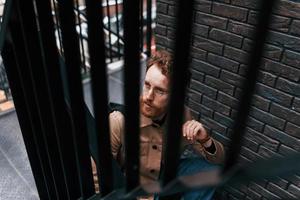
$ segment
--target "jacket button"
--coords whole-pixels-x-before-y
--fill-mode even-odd
[[[151,168],[150,173],[154,173],[155,171],[156,170],[152,169]]]
[[[153,145],[152,148],[156,150],[157,149],[157,145]]]

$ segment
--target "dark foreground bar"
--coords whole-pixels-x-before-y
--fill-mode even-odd
[[[139,43],[139,0],[123,0],[124,18],[124,38],[125,42],[124,53],[124,74],[125,106],[125,147],[126,151],[125,160],[126,186],[126,191],[128,192],[133,189],[139,185],[139,117],[139,96],[140,74],[140,66]]]
[[[65,63],[67,75],[66,78],[68,87],[68,91],[70,98],[70,109],[73,122],[73,130],[75,133],[76,152],[77,166],[79,169],[79,173],[81,194],[83,198],[87,198],[94,194],[94,187],[91,167],[91,163],[89,150],[88,143],[87,124],[86,123],[84,106],[83,93],[81,79],[81,66],[79,45],[78,36],[76,32],[75,25],[75,16],[73,10],[74,5],[72,0],[59,0],[58,2],[59,18],[61,23],[62,39],[64,51]]]
[[[256,30],[253,49],[250,56],[248,61],[249,65],[247,74],[243,86],[243,92],[239,106],[238,112],[233,129],[233,133],[227,154],[228,155],[224,166],[224,172],[226,172],[233,167],[236,163],[241,149],[242,141],[245,130],[245,123],[247,119],[250,108],[252,97],[254,91],[259,69],[261,57],[263,53],[265,40],[267,36],[268,32],[268,25],[270,20],[272,9],[275,3],[275,0],[265,0],[261,2],[261,10],[259,17],[259,22]]]
[[[39,194],[41,199],[82,199],[99,200],[134,199],[139,196],[157,194],[164,199],[177,199],[182,192],[213,186],[220,186],[226,183],[237,184],[264,178],[272,179],[278,176],[299,173],[300,165],[299,161],[300,157],[299,153],[287,155],[283,158],[274,158],[258,161],[245,167],[235,165],[241,146],[244,129],[243,125],[247,117],[257,75],[257,69],[263,49],[270,13],[275,1],[269,0],[263,1],[263,9],[256,35],[256,42],[249,61],[250,65],[238,116],[234,129],[234,133],[223,172],[218,169],[189,176],[176,177],[183,116],[185,90],[188,80],[187,74],[192,17],[192,8],[194,1],[179,0],[179,6],[176,37],[176,43],[174,47],[174,69],[171,82],[172,86],[168,120],[167,133],[164,138],[165,144],[163,166],[164,170],[160,180],[148,185],[139,185],[139,127],[140,41],[141,33],[139,27],[143,20],[140,0],[124,0],[125,40],[125,102],[126,106],[125,115],[125,135],[126,161],[125,165],[126,183],[121,188],[117,188],[113,180],[117,174],[113,169],[114,163],[110,150],[110,145],[107,100],[107,83],[105,57],[105,46],[101,8],[101,2],[96,0],[87,0],[88,31],[93,94],[94,110],[95,118],[90,114],[84,103],[83,99],[80,69],[80,48],[75,27],[75,18],[72,0],[59,0],[60,20],[64,50],[64,55],[60,55],[56,45],[53,19],[50,1],[14,0],[8,1],[4,18],[4,22],[0,32],[0,46],[14,100],[19,121],[31,166]],[[100,183],[100,194],[95,194],[90,161],[91,157],[90,151],[97,164],[98,176]],[[87,135],[93,132],[92,139]]]
[[[165,147],[164,156],[165,160],[163,161],[165,170],[164,170],[162,178],[163,186],[176,177],[177,168],[179,157],[179,149],[182,133],[182,128],[185,94],[186,88],[188,81],[188,63],[190,43],[191,38],[192,22],[192,13],[191,11],[193,7],[194,1],[190,1],[180,0],[179,3],[178,15],[176,27],[176,39],[174,57],[174,63],[171,80],[171,94],[169,106],[169,110],[167,120],[168,125],[167,128],[167,133],[164,138],[165,144],[164,142]]]
[[[54,120],[57,133],[57,137],[59,150],[62,157],[62,162],[64,169],[64,175],[66,178],[69,196],[70,199],[78,198],[82,195],[80,194],[79,181],[79,177],[77,171],[75,151],[75,142],[74,144],[75,136],[72,130],[72,123],[71,119],[69,115],[69,107],[66,103],[66,99],[64,94],[63,83],[61,75],[61,68],[59,60],[59,56],[58,50],[55,44],[56,43],[54,34],[55,26],[52,20],[51,5],[49,1],[41,2],[43,1],[36,1],[36,3],[40,32],[41,41],[43,49],[45,62],[44,61],[46,79],[48,83],[49,90],[52,101],[53,113],[53,120]]]
[[[101,1],[97,0],[86,1],[88,28],[88,33],[89,39],[88,41],[90,58],[92,83],[94,113],[96,124],[96,145],[95,149],[97,153],[95,159],[97,164],[98,170],[98,180],[100,180],[100,191],[102,196],[106,195],[113,191],[113,181],[112,162],[112,158],[110,142],[109,126],[108,119],[108,100],[106,63],[105,61],[104,30],[102,9],[98,9],[102,7]]]

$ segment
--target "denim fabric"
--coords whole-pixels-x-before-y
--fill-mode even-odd
[[[201,157],[197,156],[199,157],[181,158],[180,161],[178,168],[177,176],[191,175],[199,172],[208,171],[219,167],[218,165],[212,164],[205,160],[205,158]],[[182,195],[182,199],[185,200],[208,200],[212,199],[214,193],[216,188],[205,188],[195,191],[187,192]],[[156,195],[155,200],[159,200],[159,199]]]

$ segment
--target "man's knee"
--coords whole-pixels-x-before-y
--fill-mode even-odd
[[[220,165],[215,164],[208,162],[205,158],[201,157],[192,157],[194,158],[190,158],[180,159],[180,163],[179,163],[177,175],[180,176],[186,175],[190,175],[201,172],[208,171],[216,169],[220,167]]]

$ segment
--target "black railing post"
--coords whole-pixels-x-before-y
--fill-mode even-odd
[[[30,108],[26,92],[19,76],[17,62],[20,58],[16,57],[14,50],[12,46],[12,41],[6,41],[1,52],[6,68],[8,78],[12,92],[13,97],[17,115],[24,142],[28,156],[38,192],[40,199],[48,199],[55,198],[55,193],[53,184],[51,176],[45,168],[44,162],[45,158],[40,158],[43,154],[41,153],[42,149],[39,149],[38,145],[37,134],[36,129],[31,117],[33,112],[29,110]],[[8,38],[9,33],[7,32],[6,38]]]
[[[36,169],[39,176],[43,173],[44,184],[40,177],[35,176],[38,183],[41,183],[41,186],[37,186],[40,195],[49,197],[50,199],[54,199],[58,198],[58,193],[57,186],[55,182],[55,173],[51,165],[49,153],[45,139],[45,131],[41,121],[39,110],[40,110],[33,84],[33,81],[28,69],[29,65],[27,54],[28,50],[25,46],[25,42],[22,33],[20,18],[16,5],[17,1],[14,1],[14,4],[8,25],[9,29],[6,36],[5,48],[2,53],[11,86],[14,91],[13,95],[22,98],[15,104],[19,119],[20,124],[27,150],[32,153],[32,158],[29,159],[33,164],[34,169]],[[37,158],[35,156],[39,158],[35,161],[32,160]],[[27,105],[24,110],[23,105]],[[31,143],[29,145],[29,139]]]
[[[140,9],[140,26],[139,24],[140,28],[139,26],[140,30],[140,39],[139,37],[140,41],[140,52],[141,52],[145,51],[143,49],[144,42],[143,31],[143,23],[144,19],[143,18],[144,2],[143,1],[145,0],[141,0],[139,1]]]
[[[117,45],[118,59],[122,58],[121,57],[120,44],[120,27],[119,12],[119,7],[118,0],[115,0],[115,4],[116,22],[117,26],[116,27],[117,41]]]
[[[139,185],[139,116],[139,100],[140,70],[139,38],[139,0],[123,0],[124,30],[125,47],[124,56],[124,76],[125,84],[124,82],[125,98],[125,149],[126,153],[125,158],[126,188],[127,193]]]
[[[150,57],[151,55],[151,51],[152,35],[152,0],[147,0],[147,33],[146,31],[147,35],[146,37],[147,39],[147,56]]]
[[[72,128],[71,119],[69,115],[69,108],[66,103],[67,98],[64,93],[63,88],[63,82],[61,74],[61,68],[59,60],[60,55],[56,46],[55,33],[54,35],[55,27],[51,12],[51,5],[49,1],[44,2],[40,1],[36,1],[36,5],[40,30],[41,37],[41,41],[43,49],[45,62],[45,71],[48,83],[49,90],[51,98],[53,102],[53,113],[57,131],[57,136],[61,154],[62,154],[62,162],[65,170],[64,171],[66,177],[67,183],[70,199],[78,199],[80,196],[79,178],[77,170],[79,170],[76,165],[75,146],[75,136],[73,133]]]
[[[182,130],[184,107],[185,94],[186,88],[188,81],[188,62],[191,36],[192,24],[192,13],[191,11],[193,7],[194,1],[192,0],[191,1],[179,0],[178,3],[178,11],[176,27],[176,38],[174,48],[174,56],[173,54],[174,62],[171,77],[171,92],[170,96],[169,109],[167,117],[167,131],[164,137],[164,149],[163,154],[164,160],[162,161],[163,165],[162,181],[162,185],[165,186],[171,181],[176,178],[177,171],[177,167],[179,162],[180,147],[180,143],[182,136]],[[177,199],[181,196],[175,196],[165,197],[162,199]]]
[[[51,14],[53,17],[52,12],[54,11],[55,25],[55,31],[57,31],[57,35],[59,43],[59,48],[61,55],[64,55],[64,52],[62,42],[61,33],[60,24],[58,16],[57,1],[55,0],[51,0],[53,8],[53,11],[52,10]]]
[[[247,71],[246,79],[243,85],[243,91],[240,103],[238,108],[238,112],[233,129],[233,133],[231,139],[224,166],[224,172],[226,172],[237,163],[237,160],[241,149],[242,141],[245,130],[245,123],[247,119],[250,108],[252,97],[254,91],[259,69],[261,57],[263,53],[264,48],[264,44],[268,33],[268,26],[270,19],[272,11],[273,5],[275,4],[275,0],[265,0],[261,2],[261,11],[259,17],[259,22],[256,28],[255,36],[253,49],[249,58],[249,67]]]
[[[78,21],[79,31],[79,40],[81,56],[81,66],[82,66],[85,73],[87,73],[86,60],[85,50],[83,42],[82,31],[81,21],[82,21],[80,16],[81,14],[80,10],[79,9],[79,1],[77,0],[75,2],[75,8],[74,8],[77,12],[76,11],[76,16]],[[77,23],[76,24],[77,26]]]
[[[55,183],[56,183],[58,195],[59,198],[69,199],[66,178],[64,168],[63,169],[62,157],[59,144],[58,143],[56,125],[53,114],[53,102],[49,92],[49,86],[47,82],[47,75],[44,70],[44,66],[45,62],[43,54],[40,43],[38,28],[36,22],[36,15],[34,9],[33,0],[23,0],[21,1],[17,1],[16,6],[18,10],[19,14],[19,19],[21,23],[21,32],[20,32],[23,36],[25,51],[25,55],[27,55],[28,67],[23,69],[28,71],[31,78],[34,94],[35,92],[36,102],[38,107],[38,111],[41,122],[44,129],[44,138],[49,157],[50,164],[52,169]]]
[[[79,44],[78,37],[75,26],[75,15],[73,9],[74,8],[72,0],[59,0],[58,3],[59,17],[61,24],[62,40],[64,51],[66,69],[67,75],[68,91],[70,98],[70,110],[73,122],[73,131],[75,132],[76,140],[75,138],[76,147],[75,152],[76,150],[77,165],[79,169],[80,187],[82,195],[82,198],[87,198],[94,194],[94,185],[93,181],[90,156],[88,143],[87,126],[85,115],[83,93],[82,83],[81,76],[81,66]]]
[[[112,48],[111,33],[111,24],[110,13],[110,9],[109,0],[106,0],[106,16],[108,20],[107,23],[108,21],[108,27],[107,25],[108,30],[108,34],[109,50],[109,54],[110,62],[112,62],[113,61],[112,56]],[[102,6],[99,8],[102,9]]]
[[[88,25],[88,33],[89,39],[88,41],[90,58],[91,68],[92,86],[92,90],[94,110],[96,125],[95,129],[97,134],[96,139],[96,150],[97,154],[95,158],[97,166],[98,178],[100,185],[100,190],[102,197],[113,191],[112,155],[111,153],[110,138],[108,115],[108,103],[107,78],[105,56],[104,26],[103,21],[103,13],[101,8],[102,4],[100,0],[88,0],[86,2]]]

